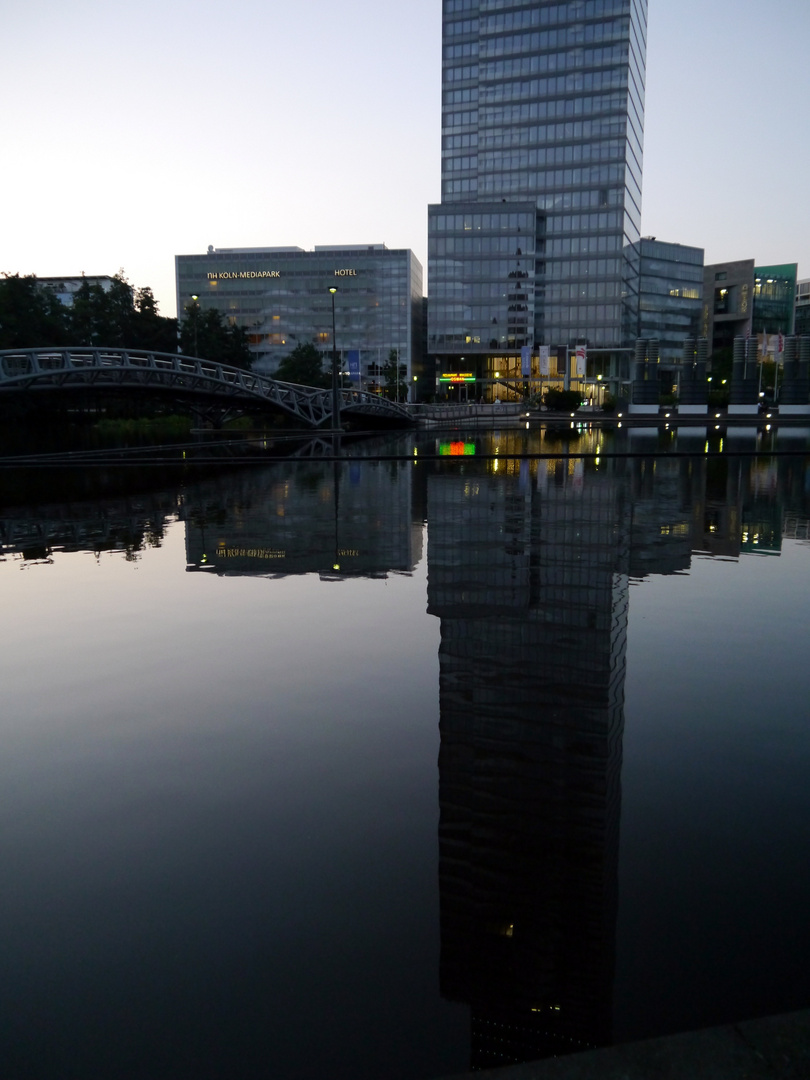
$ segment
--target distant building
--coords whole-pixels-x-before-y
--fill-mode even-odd
[[[639,289],[640,307],[638,336],[646,339],[655,338],[659,343],[659,355],[662,361],[680,360],[684,341],[688,336],[698,336],[703,297],[704,249],[659,241],[653,237],[644,237],[640,242],[640,274]]]
[[[794,332],[798,335],[810,335],[810,278],[797,281],[795,297]]]
[[[333,349],[331,287],[338,286],[335,301],[336,346],[343,370],[359,370],[360,386],[372,390],[380,383],[380,369],[393,349],[405,367],[408,384],[413,388],[423,374],[422,328],[423,298],[421,265],[411,250],[389,250],[384,244],[322,247],[309,251],[297,247],[208,249],[206,254],[176,256],[177,308],[180,318],[196,296],[202,309],[214,309],[247,332],[255,370],[273,374],[281,360],[301,344],[313,343],[328,356]]]
[[[754,300],[752,319],[752,333],[756,335],[781,333],[785,335],[794,334],[794,312],[797,283],[797,263],[770,266],[755,267]]]
[[[710,353],[717,349],[731,347],[734,337],[750,335],[754,280],[754,259],[707,265],[704,270],[703,303],[700,335],[708,340]]]
[[[794,310],[796,291],[797,267],[796,263],[757,267],[752,259],[706,266],[704,271],[703,308],[701,322],[701,335],[708,339],[711,352],[731,347],[736,336],[788,334],[794,333]]]
[[[74,277],[37,277],[37,285],[47,288],[54,292],[57,298],[64,306],[69,307],[73,305],[74,296],[85,283],[91,286],[98,285],[106,294],[112,288],[113,278],[108,275],[91,276],[82,275]]]

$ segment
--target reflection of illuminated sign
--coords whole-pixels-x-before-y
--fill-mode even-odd
[[[475,443],[459,441],[439,444],[439,454],[442,456],[468,456],[475,455],[476,451]]]
[[[223,545],[218,547],[216,554],[218,558],[245,558],[268,559],[282,559],[286,558],[286,552],[283,550],[256,548],[229,548]]]
[[[475,382],[475,376],[471,373],[448,373],[440,376],[440,381],[443,382],[458,383]]]

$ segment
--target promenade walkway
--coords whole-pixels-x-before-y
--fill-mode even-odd
[[[754,1020],[526,1064],[445,1078],[449,1080],[810,1080],[810,1010]]]

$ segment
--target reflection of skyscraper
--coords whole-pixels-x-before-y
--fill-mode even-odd
[[[512,477],[432,477],[429,488],[429,611],[441,617],[440,873],[443,995],[470,1004],[472,1011],[472,1066],[484,1068],[603,1043],[609,1039],[616,903],[629,529],[623,486],[608,477],[583,478],[566,467],[555,479],[542,470],[538,484]]]

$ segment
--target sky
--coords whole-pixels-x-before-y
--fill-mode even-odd
[[[411,247],[427,271],[427,204],[440,199],[441,0],[411,0],[406,4],[352,0],[291,3],[280,0],[142,0],[137,5],[116,0],[0,0],[0,63],[4,91],[0,97],[0,272],[51,276],[124,272],[134,287],[151,286],[165,315],[175,315],[174,256],[219,247],[385,243],[390,248]],[[810,220],[806,192],[810,170],[810,126],[804,111],[810,99],[810,0],[649,0],[642,234],[705,248],[707,262],[754,257],[759,265],[798,261],[800,277],[810,277]]]

